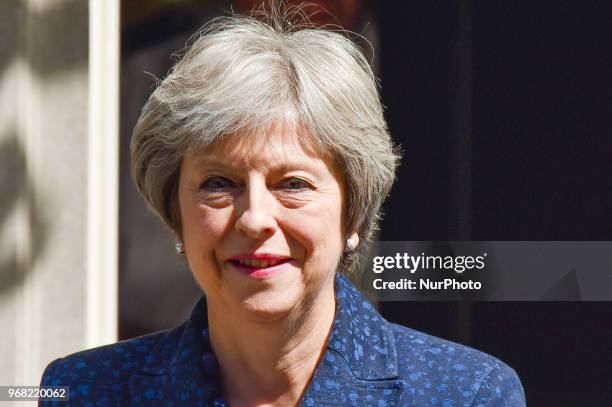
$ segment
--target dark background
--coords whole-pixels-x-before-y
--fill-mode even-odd
[[[612,11],[608,2],[570,1],[460,1],[434,2],[345,0],[323,2],[344,26],[365,35],[374,45],[373,63],[382,82],[382,96],[392,136],[405,150],[398,180],[386,205],[380,240],[612,240]],[[510,364],[522,378],[529,406],[612,406],[612,303],[564,302],[509,303],[505,302],[391,302],[379,304],[383,315],[393,321],[491,353]],[[154,83],[143,71],[162,79],[173,61],[169,54],[183,47],[186,38],[210,17],[221,14],[231,6],[238,10],[249,8],[249,1],[122,1],[122,129],[120,334],[122,339],[170,326],[183,317],[199,293],[183,263],[172,257],[172,240],[151,215],[146,214],[129,178],[128,142],[135,120]],[[153,287],[143,294],[141,273],[143,253],[162,252],[166,260],[156,259],[146,270],[148,277],[168,293],[167,278],[174,282],[176,299],[160,299]],[[142,320],[142,304],[133,303],[134,294],[153,304],[162,304],[165,313],[153,311],[151,320]],[[167,236],[142,242],[142,232]],[[151,240],[166,248],[150,251]]]

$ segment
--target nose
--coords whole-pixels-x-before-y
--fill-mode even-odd
[[[266,183],[261,180],[252,180],[247,184],[245,193],[240,198],[240,202],[237,206],[238,214],[235,224],[236,230],[244,234],[253,239],[260,239],[270,237],[275,233],[277,226],[276,220],[274,214],[274,200],[267,188]]]

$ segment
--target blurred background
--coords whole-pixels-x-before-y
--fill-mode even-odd
[[[106,2],[67,0],[4,0],[0,6],[0,102],[0,320],[12,335],[0,335],[0,384],[34,384],[46,363],[57,357],[88,347],[172,327],[183,321],[201,293],[182,258],[175,256],[173,237],[145,207],[129,176],[129,141],[134,124],[158,77],[163,78],[192,33],[212,17],[251,10],[256,1],[128,0]],[[365,37],[359,41],[381,80],[381,93],[391,134],[405,151],[397,182],[387,203],[379,240],[612,240],[612,6],[606,2],[573,1],[493,2],[472,0],[441,2],[332,0],[315,2],[330,12],[315,15],[316,24],[338,24]],[[612,402],[612,303],[576,302],[393,302],[377,304],[384,316],[393,321],[492,353],[514,367],[523,381],[529,406],[610,406]],[[101,57],[111,68],[96,71],[98,53],[107,50]],[[100,329],[97,318],[104,318],[109,329]],[[101,127],[91,125],[102,111]]]

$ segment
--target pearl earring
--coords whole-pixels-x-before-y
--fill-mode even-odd
[[[175,249],[176,253],[180,255],[184,255],[185,253],[182,240],[175,243]]]
[[[347,239],[346,244],[348,250],[351,251],[355,250],[357,244],[353,238],[352,237]]]

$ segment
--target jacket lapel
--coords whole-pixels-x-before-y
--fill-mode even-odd
[[[398,378],[397,355],[394,337],[386,322],[375,309],[343,275],[336,274],[336,292],[337,306],[335,320],[326,350],[318,366],[312,381],[304,397],[303,404],[307,406],[344,406],[367,405],[392,406],[397,404],[404,385]]]

